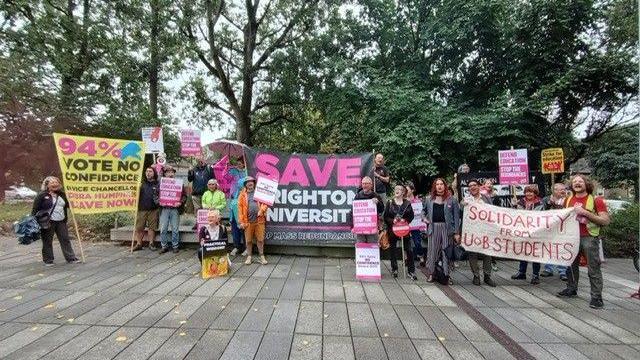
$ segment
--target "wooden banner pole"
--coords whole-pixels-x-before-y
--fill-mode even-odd
[[[73,221],[76,234],[80,250],[82,262],[85,263],[85,258],[82,243],[79,230],[74,211],[72,210],[71,209],[72,221]]]
[[[137,221],[138,211],[135,211],[134,218],[134,223],[132,233],[132,238],[131,242],[130,253],[133,253],[133,249],[135,240],[136,232],[136,225]]]

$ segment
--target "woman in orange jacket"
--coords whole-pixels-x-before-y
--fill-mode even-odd
[[[247,254],[247,258],[245,264],[250,265],[252,260],[253,241],[256,240],[260,256],[260,263],[266,265],[267,261],[264,255],[264,245],[267,205],[254,200],[255,187],[256,183],[255,178],[249,176],[244,179],[244,188],[241,192],[238,198],[238,210],[239,224],[240,228],[244,230]]]

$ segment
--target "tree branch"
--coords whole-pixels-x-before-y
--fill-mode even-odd
[[[273,118],[273,119],[261,122],[255,123],[252,132],[255,132],[261,128],[265,126],[273,125],[274,124],[283,120],[285,121],[289,121],[291,120],[287,117],[281,114],[280,114]]]

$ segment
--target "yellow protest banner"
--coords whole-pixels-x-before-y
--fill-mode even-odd
[[[79,214],[92,214],[122,211],[137,211],[138,196],[143,173],[144,145],[141,141],[88,137],[54,133],[54,139],[62,175],[62,181],[72,212]]]
[[[542,173],[545,174],[564,173],[564,157],[562,148],[548,148],[541,151],[542,165]]]

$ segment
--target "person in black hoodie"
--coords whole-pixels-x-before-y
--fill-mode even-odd
[[[194,208],[194,212],[197,216],[197,211],[202,208],[201,199],[203,194],[208,190],[207,186],[209,179],[215,179],[211,166],[205,163],[204,158],[198,158],[197,163],[193,169],[189,170],[187,178],[189,182],[192,182],[192,189],[191,194]]]
[[[373,199],[376,204],[377,212],[379,217],[383,214],[384,208],[384,204],[379,194],[373,191],[373,181],[371,177],[366,176],[361,179],[361,185],[362,189],[358,191],[354,199],[355,200],[368,200]],[[378,234],[356,234],[356,242],[374,243],[378,242]],[[380,224],[380,219],[378,221]]]
[[[31,215],[34,216],[39,213],[49,213],[48,228],[41,228],[41,234],[43,246],[42,251],[42,255],[44,263],[47,267],[53,265],[54,256],[52,243],[54,234],[57,235],[64,257],[68,263],[75,263],[80,262],[76,257],[70,241],[67,223],[67,210],[69,207],[69,203],[62,189],[60,181],[57,177],[49,176],[43,182],[41,192],[35,197]]]
[[[400,239],[394,233],[392,229],[394,224],[403,219],[409,224],[413,220],[414,216],[413,209],[409,200],[405,199],[406,189],[401,183],[394,187],[394,197],[387,202],[384,212],[384,221],[386,225],[390,244],[390,257],[393,276],[397,278],[398,274],[397,253],[396,255],[397,243]],[[408,276],[414,280],[418,280],[415,274],[415,264],[413,258],[413,254],[410,235],[402,238],[407,260]]]
[[[145,225],[147,228],[149,247],[151,250],[155,250],[154,242],[156,231],[158,227],[159,215],[160,210],[159,203],[159,188],[158,177],[156,171],[152,166],[145,169],[145,178],[141,185],[138,203],[138,212],[135,225],[135,229],[137,237],[137,244],[133,249],[134,252],[140,250],[144,247],[142,242],[144,235]]]

